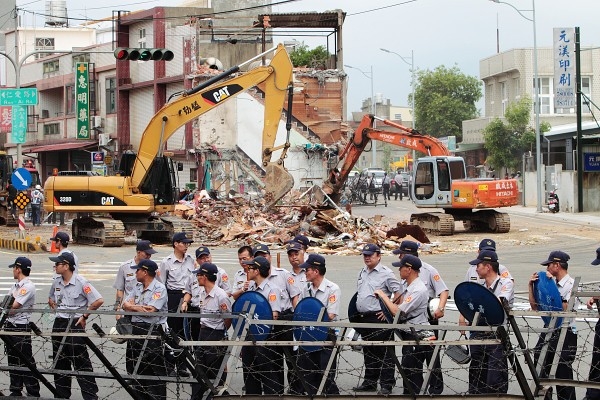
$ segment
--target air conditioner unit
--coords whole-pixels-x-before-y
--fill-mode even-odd
[[[106,134],[98,134],[99,144],[101,146],[107,146],[110,140],[110,135],[105,133]]]
[[[102,127],[102,117],[100,116],[92,116],[92,127],[94,128],[98,128]]]

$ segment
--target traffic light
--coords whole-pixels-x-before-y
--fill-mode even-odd
[[[165,49],[158,49],[136,48],[123,48],[121,47],[114,50],[114,55],[117,60],[129,60],[150,61],[148,60],[159,61],[161,60],[166,61],[170,61],[174,59],[174,54],[171,50]]]

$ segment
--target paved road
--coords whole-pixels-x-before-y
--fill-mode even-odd
[[[583,282],[600,281],[600,271],[589,266],[599,242],[594,235],[574,235],[570,233],[552,241],[541,241],[533,245],[517,245],[498,248],[502,263],[509,267],[515,279],[517,291],[523,296],[527,288],[527,279],[532,272],[542,269],[539,263],[544,260],[550,251],[560,248],[568,252],[572,257],[570,275],[581,277]],[[93,282],[105,298],[105,304],[112,304],[114,298],[113,279],[119,264],[133,256],[134,250],[133,246],[111,249],[105,249],[72,245],[72,249],[78,254],[81,264],[81,273]],[[421,258],[439,269],[452,293],[455,286],[463,280],[468,261],[474,258],[478,236],[469,236],[465,239],[466,249],[473,248],[470,252],[436,254],[422,253]],[[342,303],[346,304],[355,291],[356,277],[361,266],[361,256],[343,256],[329,255],[327,259],[327,277],[340,285],[342,289]],[[557,214],[536,214],[534,210],[520,207],[509,210],[513,218],[528,219],[551,230],[564,223],[565,226],[600,227],[600,216],[592,214],[579,215]],[[44,302],[52,274],[52,264],[48,259],[48,255],[32,254],[33,265],[32,277],[38,286],[38,303]],[[343,353],[344,374],[339,377],[340,386],[346,391],[358,381],[361,372],[362,358],[358,353],[348,350]],[[356,207],[353,213],[367,218],[377,214],[385,214],[391,219],[410,214],[412,210],[411,202],[391,202],[388,207]],[[236,249],[226,248],[214,248],[213,259],[231,275],[238,269]],[[465,391],[465,374],[450,370],[448,377],[448,393]],[[128,398],[124,391],[115,387],[111,381],[101,380],[101,397]],[[123,370],[122,360],[123,346],[114,345],[109,342],[105,348],[110,357],[119,368]],[[13,281],[9,269],[0,270],[0,290],[6,291]],[[47,363],[50,352],[47,342],[43,351],[36,355],[38,363]],[[171,252],[169,246],[156,246],[158,253],[153,258],[157,261]],[[8,265],[18,255],[14,252],[2,251],[0,258]],[[458,318],[457,313],[450,309],[444,319],[444,323],[455,324]],[[103,316],[98,322],[108,330],[114,320],[108,316]],[[385,253],[382,261],[389,266],[397,257]],[[581,374],[587,376],[588,366],[583,359],[579,365]],[[239,391],[241,384],[239,373],[233,380],[235,390]],[[581,336],[590,333],[587,323],[580,326]],[[7,378],[4,374],[0,379],[0,389],[6,389]],[[518,393],[517,383],[511,383],[511,392]],[[282,252],[283,265],[287,265],[284,250],[274,250]],[[175,397],[175,385],[170,385],[171,397]],[[446,359],[444,367],[456,366]],[[41,318],[41,323],[48,327],[50,322]],[[345,305],[342,310],[342,318],[347,314]],[[79,393],[75,392],[73,399],[79,398]],[[535,340],[535,336],[528,336],[530,341]],[[395,393],[399,393],[401,389],[397,387]],[[528,321],[535,325],[537,321]]]

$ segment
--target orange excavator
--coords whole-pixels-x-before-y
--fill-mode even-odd
[[[411,214],[410,222],[428,232],[440,235],[452,235],[454,231],[455,221],[461,221],[467,231],[486,231],[504,234],[510,230],[510,219],[508,214],[492,209],[511,206],[518,204],[518,192],[517,181],[513,179],[467,179],[464,158],[453,156],[445,145],[437,139],[388,120],[381,119],[371,115],[365,115],[352,138],[340,154],[340,160],[344,162],[334,184],[327,180],[323,185],[323,190],[336,204],[340,199],[342,190],[350,172],[371,140],[376,140],[417,151],[426,155],[414,161],[412,175],[413,181],[410,194],[412,199],[418,208],[442,208],[438,211]],[[387,125],[398,129],[400,131],[384,131],[373,128],[373,123],[376,119]]]

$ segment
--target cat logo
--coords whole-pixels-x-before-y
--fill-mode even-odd
[[[101,205],[114,205],[114,197],[101,197]]]
[[[213,93],[214,98],[217,103],[221,101],[230,96],[230,94],[227,86],[221,87],[218,91]]]

